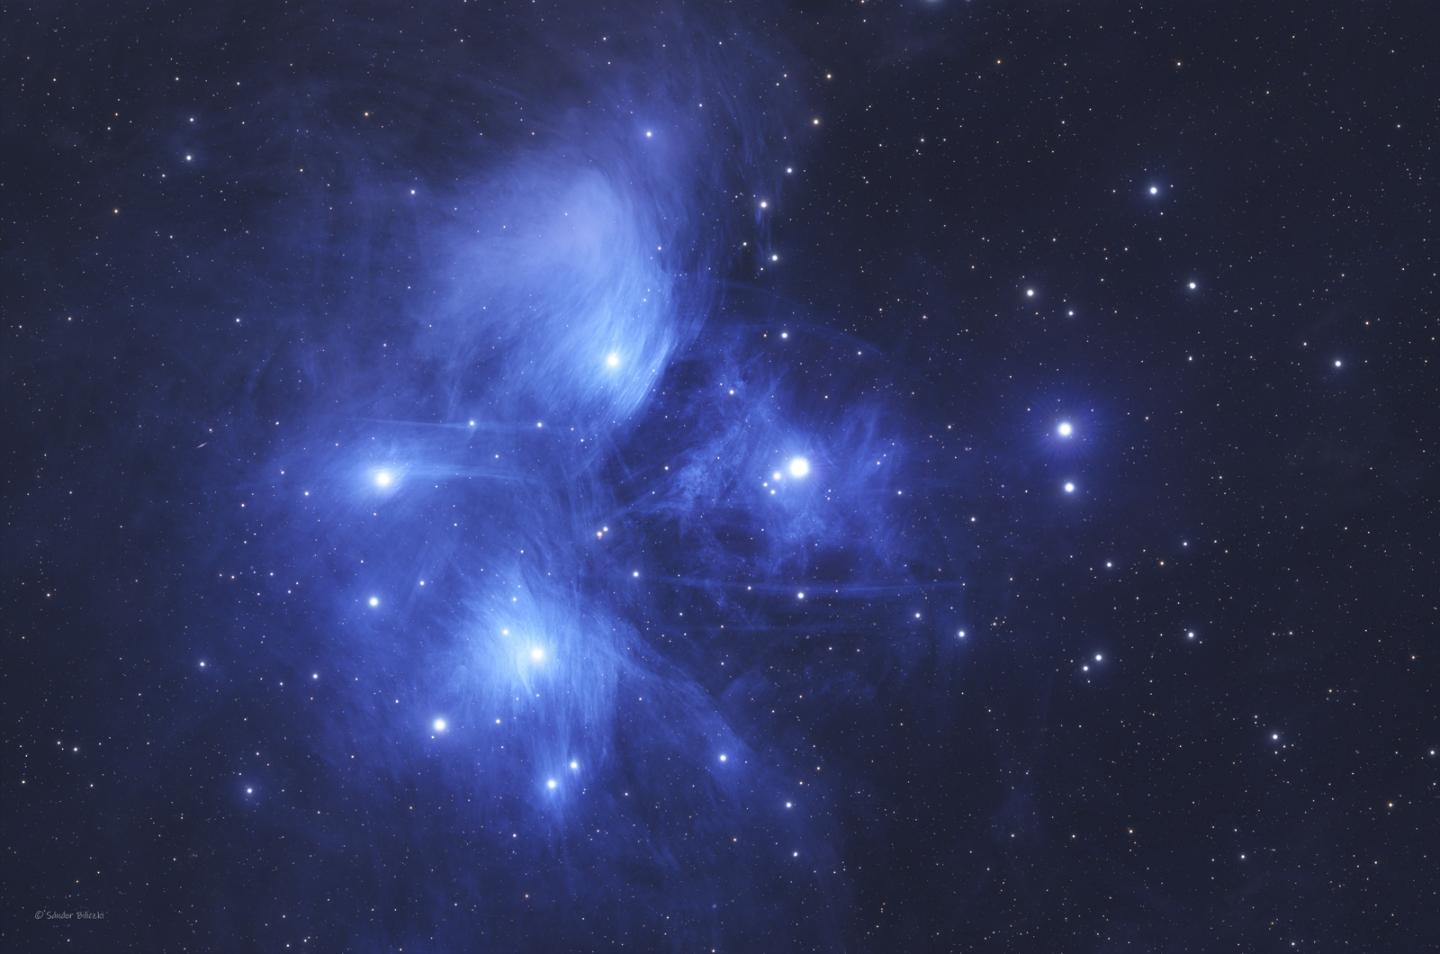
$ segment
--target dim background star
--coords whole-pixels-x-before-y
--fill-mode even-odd
[[[654,0],[369,4],[157,1],[11,5],[0,31],[0,380],[5,385],[0,750],[0,950],[25,951],[1413,952],[1435,947],[1440,727],[1432,652],[1440,575],[1437,514],[1436,13],[1424,3],[1059,2],[665,3]],[[35,910],[105,911],[104,920],[31,920]]]

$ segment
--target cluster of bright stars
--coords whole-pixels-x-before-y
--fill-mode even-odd
[[[787,475],[794,480],[803,480],[811,474],[812,466],[806,456],[794,456],[779,470],[773,471],[772,480],[779,483]],[[389,468],[381,467],[371,471],[374,487],[384,490],[394,487],[397,475]],[[1072,421],[1062,419],[1055,424],[1054,433],[1060,439],[1069,440],[1075,437],[1076,429]],[[616,371],[623,365],[620,352],[611,349],[603,355],[603,366],[609,371]],[[526,651],[530,663],[541,664],[546,661],[546,649],[535,644]],[[436,735],[446,734],[451,727],[445,716],[435,716],[430,726]],[[1079,667],[1086,673],[1105,661],[1104,653],[1096,652]],[[1065,480],[1061,486],[1067,496],[1076,493],[1078,488],[1075,480]],[[544,783],[547,790],[553,792],[560,788],[560,780],[550,776]],[[372,595],[366,600],[370,608],[379,608],[380,596]],[[1023,295],[1028,299],[1035,299],[1038,293],[1035,287],[1026,287]],[[1152,184],[1146,190],[1151,197],[1160,196],[1160,186]],[[1197,632],[1188,628],[1184,633],[1186,641],[1197,640]],[[720,764],[728,763],[730,755],[721,751],[716,758]],[[764,212],[770,208],[768,199],[759,199],[758,208]],[[1186,288],[1192,292],[1198,289],[1197,280],[1186,281]],[[567,765],[572,772],[579,771],[579,761],[571,760]],[[1279,733],[1272,732],[1269,739],[1276,744],[1280,741]],[[957,632],[957,639],[965,639],[968,633],[962,629]],[[254,786],[245,786],[246,796],[254,795]],[[1335,358],[1332,365],[1337,369],[1342,368],[1342,360]],[[601,539],[610,529],[605,527],[595,535]],[[796,591],[796,599],[804,601],[805,591]],[[780,260],[777,253],[769,256],[771,263]],[[647,139],[653,138],[653,131],[647,129],[644,134]],[[784,807],[791,810],[793,803],[786,800]],[[468,427],[476,428],[476,421],[470,419]],[[543,428],[543,422],[536,422],[536,428]],[[185,161],[191,161],[193,156],[186,154]],[[207,664],[202,660],[199,665],[203,669]],[[631,575],[639,578],[638,570]],[[781,338],[788,338],[788,334],[782,333]]]
[[[795,456],[788,461],[784,468],[773,471],[769,481],[764,482],[763,486],[768,487],[772,496],[776,494],[778,490],[771,484],[781,484],[787,475],[794,480],[802,480],[809,476],[812,469],[810,461],[805,456]]]

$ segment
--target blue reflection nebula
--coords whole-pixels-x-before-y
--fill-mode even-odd
[[[245,295],[293,308],[295,322],[247,384],[257,415],[285,419],[273,438],[239,456],[249,496],[238,526],[247,566],[265,567],[267,591],[229,626],[232,655],[258,659],[284,689],[315,671],[299,756],[343,783],[348,809],[375,819],[378,858],[411,852],[432,860],[448,888],[422,894],[427,904],[528,889],[623,940],[702,944],[724,925],[729,936],[761,938],[805,906],[843,900],[831,784],[799,725],[771,718],[798,697],[838,708],[864,699],[876,664],[901,680],[932,651],[922,630],[892,628],[919,595],[956,600],[955,580],[918,570],[936,557],[907,542],[906,429],[870,384],[883,367],[832,373],[822,396],[775,344],[853,351],[845,340],[805,337],[802,318],[777,335],[764,327],[764,274],[779,259],[748,195],[772,212],[812,111],[805,97],[768,81],[777,54],[737,25],[706,14],[697,33],[673,24],[667,42],[594,63],[561,64],[523,94],[537,115],[521,135],[467,136],[429,156],[419,148],[427,126],[464,130],[467,110],[508,98],[479,80],[419,117],[359,133],[337,129],[325,205],[274,210],[272,259]],[[471,944],[565,945],[589,934],[583,920],[526,924],[489,917],[432,929],[441,950]],[[411,892],[383,862],[365,871],[363,897],[385,908]],[[417,944],[408,927],[355,936],[355,950]],[[846,641],[823,679],[815,675],[820,637]],[[212,562],[222,579],[239,555],[222,544]],[[819,944],[832,929],[822,918],[804,930]],[[634,924],[613,913],[615,905],[638,905]]]

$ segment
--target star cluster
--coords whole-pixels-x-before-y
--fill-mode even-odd
[[[1418,949],[1430,935],[1437,728],[1425,637],[1434,610],[1434,530],[1422,489],[1433,466],[1433,192],[1424,173],[1435,135],[1422,28],[1356,11],[1028,6],[921,1],[815,10],[754,5],[254,6],[28,10],[7,33],[5,332],[7,408],[4,892],[12,918],[0,931],[22,950],[1045,950]]]

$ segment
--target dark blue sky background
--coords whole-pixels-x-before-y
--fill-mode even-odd
[[[1423,3],[908,2],[828,4],[12,4],[0,30],[0,376],[5,390],[0,698],[0,947],[27,951],[1423,951],[1437,944],[1436,446],[1436,14]]]

